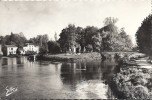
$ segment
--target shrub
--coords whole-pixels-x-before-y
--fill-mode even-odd
[[[151,90],[152,92],[152,80],[150,76],[151,73],[145,69],[132,68],[134,67],[132,65],[130,69],[130,67],[120,68],[120,72],[114,75],[111,81],[112,86],[111,84],[113,90],[114,90],[115,95],[120,99],[149,99],[152,95]]]
[[[27,51],[25,55],[35,55],[36,53],[37,52],[31,51]]]
[[[88,44],[86,48],[87,52],[92,52],[93,50],[93,49],[92,45]]]

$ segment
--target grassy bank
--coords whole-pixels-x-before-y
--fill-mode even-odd
[[[40,60],[46,60],[61,61],[65,61],[72,62],[79,61],[94,60],[101,60],[101,56],[100,53],[93,52],[91,53],[82,53],[78,55],[79,54],[61,54],[51,55],[47,54],[49,55],[44,55],[40,57],[37,58]]]
[[[104,52],[100,53],[94,52],[90,52],[92,53],[88,53],[74,54],[64,54],[66,53],[60,54],[53,54],[55,55],[49,54],[41,56],[38,56],[38,60],[46,60],[51,61],[49,60],[54,61],[66,61],[70,62],[73,61],[71,62],[78,61],[84,61],[88,60],[87,61],[95,60],[99,60],[103,59],[101,60],[115,58],[116,53],[119,57],[124,57],[126,55],[131,55],[135,56],[137,55],[139,56],[140,54],[133,52]]]

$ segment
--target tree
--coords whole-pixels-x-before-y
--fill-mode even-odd
[[[42,55],[47,53],[48,52],[46,48],[40,47],[39,50],[39,54],[41,54]]]
[[[4,37],[2,36],[0,36],[0,44],[3,44],[4,40],[3,42]]]
[[[114,24],[118,21],[118,18],[110,17],[109,17],[105,18],[105,20],[103,22],[105,26],[109,25]]]
[[[57,33],[55,31],[54,37],[55,41],[59,40],[57,38]]]
[[[85,45],[86,47],[85,43],[86,45],[85,36],[85,30],[81,27],[77,27],[76,30],[76,34],[77,38],[76,39],[76,43],[80,45],[81,48],[81,52],[85,52]]]
[[[59,42],[62,49],[62,51],[68,51],[77,45],[76,39],[77,39],[76,29],[75,25],[69,24],[67,28],[64,28],[60,34]]]
[[[20,48],[17,48],[16,53],[16,54],[20,55],[21,53],[19,49]]]
[[[21,32],[20,34],[15,34],[11,32],[11,35],[6,35],[5,37],[1,37],[1,40],[0,41],[2,45],[14,45],[18,47],[23,47],[25,42],[28,40],[24,37],[23,32],[21,36]]]
[[[49,41],[48,44],[48,52],[53,54],[60,53],[60,46],[58,42],[54,41]]]
[[[111,17],[110,16],[110,20],[109,18],[104,19],[106,20],[104,24],[107,26],[104,26],[104,27],[100,29],[100,31],[102,38],[103,51],[115,51],[117,49],[116,45],[117,47],[117,42],[116,44],[117,39],[116,39],[118,35],[118,27],[115,25],[116,21],[111,21]],[[110,21],[108,21],[109,19]]]
[[[92,37],[94,49],[94,51],[100,52],[102,47],[102,38],[100,33],[99,32]]]
[[[2,45],[2,51],[4,56],[7,56],[7,47],[4,45]]]
[[[102,39],[102,51],[123,51],[130,50],[132,46],[132,43],[130,38],[126,33],[124,30],[124,28],[122,28],[119,34],[119,30],[117,26],[116,27],[116,22],[119,20],[116,18],[115,18],[110,17],[106,18],[104,22],[105,26],[102,28],[100,30],[101,35]]]
[[[27,40],[23,34],[24,33],[15,34],[11,32],[11,34],[9,38],[10,39],[6,41],[9,41],[10,46],[11,45],[15,45],[20,48],[21,47],[23,47],[25,42],[27,41]]]
[[[98,28],[93,26],[87,26],[85,29],[85,34],[84,32],[85,38],[85,43],[86,47],[88,44],[93,45],[94,44],[93,41],[92,37],[98,33]]]
[[[152,24],[151,19],[152,21],[152,15],[151,14],[143,20],[141,25],[138,29],[136,33],[136,37],[137,45],[139,49],[140,52],[150,55],[152,55]]]
[[[125,51],[130,50],[131,50],[133,46],[132,42],[129,36],[128,34],[127,36],[127,34],[124,29],[125,28],[121,28],[119,35],[118,33],[119,39],[118,40],[120,41],[122,46],[121,45],[122,49],[120,50],[127,50]]]

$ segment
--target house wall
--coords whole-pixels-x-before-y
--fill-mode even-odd
[[[0,55],[3,55],[2,50],[2,46],[0,44]]]
[[[32,45],[28,45],[24,47],[23,46],[23,50],[26,52],[29,51],[33,51],[37,53],[39,53],[39,47],[37,46]]]
[[[17,47],[7,47],[7,56],[11,54],[16,54]]]

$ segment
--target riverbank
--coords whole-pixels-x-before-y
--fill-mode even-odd
[[[99,61],[106,59],[115,59],[116,56],[118,56],[118,58],[121,58],[125,56],[129,56],[130,58],[134,58],[135,55],[135,57],[138,56],[143,56],[143,54],[135,52],[104,52],[100,53],[94,52],[90,52],[92,53],[88,53],[74,54],[64,54],[66,53],[62,54],[52,54],[54,55],[50,54],[42,55],[38,55],[37,58],[39,60],[54,61],[66,61],[70,62],[81,61],[86,61],[101,60]]]
[[[119,68],[118,72],[114,75],[111,81],[111,86],[115,94],[118,98],[119,99],[148,99],[152,98],[152,64],[151,64],[147,62],[148,59],[149,58],[142,54],[140,56],[136,55],[133,56],[135,57],[129,58],[131,59],[127,62],[128,64],[124,63],[119,63],[118,68]],[[131,61],[132,63],[133,64],[129,64]]]
[[[97,60],[101,60],[101,56],[100,53],[94,52],[90,53],[86,53],[78,54],[58,54],[54,55],[56,54],[52,55],[45,55],[36,57],[39,59],[37,60],[44,60],[51,61],[49,60],[54,61],[64,61],[71,62],[80,61],[84,61],[88,60],[86,61]]]

